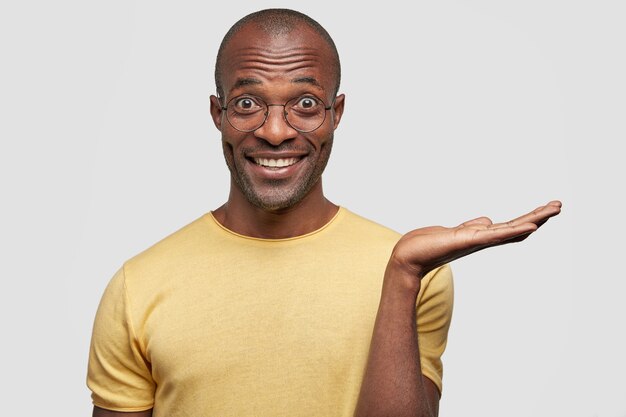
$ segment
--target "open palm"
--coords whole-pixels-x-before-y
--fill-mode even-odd
[[[392,255],[392,262],[406,269],[420,278],[430,271],[437,267],[477,251],[490,247],[523,240],[535,231],[550,218],[560,213],[561,207],[561,201],[552,201],[547,204],[519,217],[504,223],[493,223],[488,217],[482,217],[467,221],[455,227],[433,226],[414,230],[404,235],[397,244]]]

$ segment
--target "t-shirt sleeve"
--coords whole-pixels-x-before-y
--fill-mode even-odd
[[[135,333],[131,315],[131,307],[126,289],[124,269],[122,268],[113,277],[105,290],[98,308],[94,324],[89,356],[87,384],[92,392],[93,404],[104,409],[127,412],[148,410],[153,407],[155,386],[151,373],[150,364],[144,355],[145,351]]]
[[[422,373],[436,384],[441,394],[442,390],[442,383],[443,367],[441,357],[446,347],[448,331],[450,325],[453,307],[453,284],[452,273],[449,265],[445,265],[427,274],[422,281],[422,293],[416,305],[418,341]]]

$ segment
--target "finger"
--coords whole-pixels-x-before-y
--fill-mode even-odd
[[[441,233],[445,231],[449,229],[448,228],[441,226],[428,226],[430,227],[425,227],[417,229],[414,230],[408,233],[407,232],[407,236],[418,236]]]
[[[493,224],[491,220],[487,217],[483,216],[478,218],[467,221],[458,226],[460,228],[471,226],[483,225],[488,226]]]
[[[562,204],[559,200],[554,200],[547,204],[546,207],[551,206],[555,211],[549,216],[537,222],[535,222],[539,228],[541,226],[546,222],[547,222],[549,218],[553,217],[559,214],[562,208]]]
[[[508,239],[500,240],[502,241],[492,243],[479,249],[480,250],[487,248],[495,247],[512,243],[517,243],[523,241],[529,237],[534,231],[530,231],[526,233],[523,233],[515,237]]]
[[[528,222],[530,223],[526,223],[511,225],[501,225],[498,227],[493,228],[487,226],[482,228],[476,227],[465,229],[467,233],[465,237],[466,240],[464,244],[468,246],[477,245],[483,247],[487,247],[507,243],[519,238],[523,240],[532,233],[537,230],[538,226],[536,224]]]
[[[470,228],[458,228],[454,230],[454,237],[451,241],[443,236],[441,238],[446,240],[439,245],[432,245],[441,251],[435,250],[430,254],[432,258],[440,257],[448,262],[482,250],[487,248],[511,243],[525,239],[537,229],[536,225],[532,223],[525,223],[525,224],[494,229],[478,226],[474,226]]]
[[[555,200],[543,206],[541,206],[530,212],[510,221],[502,223],[494,223],[491,227],[495,229],[505,227],[513,226],[525,223],[533,223],[539,227],[543,224],[550,218],[559,214],[562,206],[560,202]]]
[[[503,242],[503,244],[513,243],[517,243],[522,241],[529,237],[532,233],[533,232],[525,234],[519,236],[512,239],[506,240],[508,241]]]
[[[409,248],[418,248],[421,265],[443,264],[489,247],[501,245],[511,242],[515,239],[522,239],[536,230],[537,226],[531,222],[525,224],[494,229],[490,229],[485,225],[476,225],[469,227],[447,229],[447,232],[431,234],[427,237],[419,234],[409,234],[402,238],[412,243],[407,243],[402,247]]]
[[[530,212],[524,215],[512,220],[506,223],[511,224],[516,224],[528,222],[532,222],[535,223],[539,221],[546,220],[560,212],[560,206],[548,204],[547,205],[541,206]]]

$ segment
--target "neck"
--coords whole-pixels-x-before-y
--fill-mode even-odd
[[[242,235],[253,237],[271,239],[278,239],[299,236],[312,232],[322,227],[329,222],[338,211],[338,207],[323,196],[321,179],[302,200],[292,207],[273,211],[267,210],[254,206],[248,201],[235,184],[231,184],[231,188],[228,201],[213,212],[215,219],[226,228]]]

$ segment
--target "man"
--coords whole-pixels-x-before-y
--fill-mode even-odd
[[[448,262],[484,248],[522,240],[560,210],[560,202],[552,202],[510,222],[495,225],[484,216],[453,228],[430,227],[399,235],[333,204],[324,197],[321,179],[344,108],[344,94],[337,95],[341,70],[335,45],[326,31],[309,17],[290,10],[271,9],[249,15],[234,25],[222,41],[216,65],[217,96],[211,96],[211,116],[222,137],[223,152],[232,177],[228,201],[124,264],[106,289],[96,318],[90,356],[88,382],[94,402],[94,416],[437,416],[441,385],[441,355],[445,347],[452,306],[452,282]]]

